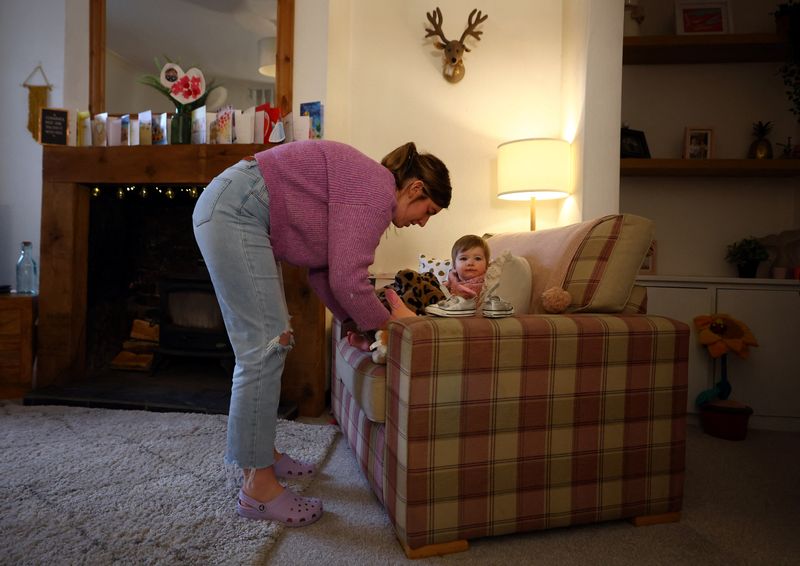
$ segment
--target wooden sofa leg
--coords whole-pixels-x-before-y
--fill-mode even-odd
[[[468,550],[468,540],[459,540],[450,542],[423,546],[412,550],[405,542],[399,540],[408,559],[416,559],[449,554],[460,552]]]
[[[631,523],[638,527],[659,524],[675,522],[680,521],[681,512],[668,512],[662,514],[646,515],[629,518]]]

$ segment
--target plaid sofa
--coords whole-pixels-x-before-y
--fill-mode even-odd
[[[585,305],[572,306],[581,313],[547,314],[529,313],[503,319],[418,317],[390,323],[387,365],[375,365],[368,354],[349,347],[335,322],[332,409],[373,490],[384,507],[409,557],[417,551],[475,538],[607,520],[674,513],[681,509],[685,459],[685,416],[687,385],[688,326],[665,317],[632,314],[642,309],[643,299],[631,306],[631,298],[642,295],[633,289],[634,272],[618,313],[585,313]],[[604,246],[575,246],[576,261],[617,261],[604,252],[585,255],[585,250]],[[572,265],[568,273],[599,273],[603,269]],[[625,221],[622,214],[600,223]],[[592,238],[593,228],[580,238]],[[645,241],[640,262],[650,243]]]

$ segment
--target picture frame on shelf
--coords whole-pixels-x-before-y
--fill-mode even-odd
[[[621,151],[620,158],[650,158],[650,154],[645,135],[643,131],[635,130],[623,127],[621,130],[621,143],[620,147]]]
[[[696,160],[709,159],[713,157],[713,128],[687,127],[685,129],[683,158]]]
[[[680,35],[701,34],[728,34],[733,32],[733,24],[728,0],[706,1],[690,1],[676,0],[675,5],[675,17],[676,33]]]

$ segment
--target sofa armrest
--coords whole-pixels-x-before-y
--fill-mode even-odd
[[[390,323],[387,365],[386,451],[384,488],[385,504],[400,538],[413,548],[420,545],[540,528],[680,510],[683,485],[689,330],[686,324],[661,316],[584,315],[525,315],[501,319],[420,317]]]

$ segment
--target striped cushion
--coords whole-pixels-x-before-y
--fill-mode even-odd
[[[411,548],[463,539],[674,511],[681,509],[684,474],[687,380],[688,326],[667,318],[652,316],[565,315],[527,315],[502,319],[467,318],[461,319],[421,318],[391,323],[387,377],[387,419],[385,424],[384,503],[400,539]]]
[[[639,285],[634,285],[627,302],[622,312],[624,314],[647,314],[647,287]]]
[[[648,250],[653,236],[653,221],[634,215],[624,214],[607,216],[600,220],[583,239],[567,270],[563,287],[572,295],[572,303],[568,310],[572,312],[621,312],[627,304],[637,273]]]

